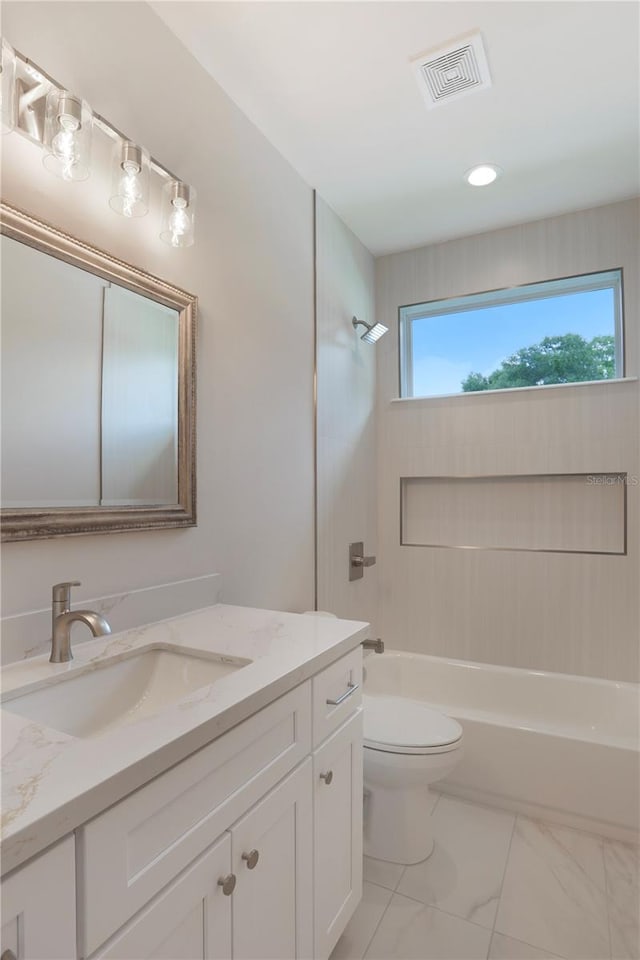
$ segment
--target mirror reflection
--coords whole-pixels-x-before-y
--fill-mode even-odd
[[[77,507],[176,504],[178,500],[179,311],[4,235],[0,238],[2,262],[2,421],[3,449],[1,483],[3,508]]]

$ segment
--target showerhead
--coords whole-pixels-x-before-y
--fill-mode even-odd
[[[352,324],[355,330],[360,325],[366,327],[365,332],[361,336],[361,340],[368,343],[375,343],[388,331],[387,327],[380,323],[368,324],[364,321],[360,321],[354,316],[352,319]]]

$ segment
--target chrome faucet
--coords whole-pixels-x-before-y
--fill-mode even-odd
[[[52,644],[50,662],[58,663],[71,661],[73,657],[71,646],[71,628],[74,622],[78,621],[86,624],[90,629],[94,637],[111,634],[111,628],[106,619],[96,612],[89,610],[70,610],[70,603],[71,587],[81,585],[78,581],[58,583],[52,587]]]

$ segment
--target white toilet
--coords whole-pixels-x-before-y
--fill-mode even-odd
[[[428,785],[444,778],[453,770],[460,756],[463,731],[458,722],[421,702],[401,697],[364,694],[364,771],[365,801],[364,851],[366,855],[378,859],[406,864],[417,863],[427,858],[432,852],[434,843],[430,817],[432,806]]]

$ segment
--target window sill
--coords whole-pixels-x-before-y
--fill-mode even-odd
[[[447,394],[427,395],[391,398],[391,403],[412,403],[416,401],[457,399],[462,397],[491,396],[528,392],[536,392],[599,385],[606,385],[638,382],[639,377],[626,377],[559,384],[552,384],[477,391],[472,391]]]

